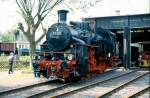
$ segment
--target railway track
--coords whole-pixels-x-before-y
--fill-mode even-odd
[[[115,76],[111,78],[101,81],[98,81],[94,83],[89,84],[85,86],[81,87],[77,89],[72,90],[67,92],[52,96],[49,97],[54,98],[56,98],[69,97],[67,96],[72,97],[72,95],[74,95],[79,92],[81,93],[82,92],[86,90],[90,90],[88,89],[93,90],[90,88],[96,87],[98,85],[112,81],[122,77],[127,76],[131,74],[135,73],[139,70],[135,70],[135,71],[130,72],[117,76]],[[78,97],[79,97],[79,96],[78,95]],[[87,96],[86,95],[86,97],[87,97]],[[74,98],[74,97],[73,96],[73,98]],[[103,96],[103,98],[104,98],[104,97]],[[106,98],[107,98],[107,97],[106,96]]]
[[[145,88],[135,93],[128,96],[127,98],[135,98],[143,94],[148,91],[150,91],[150,86],[145,86],[147,87],[143,87]]]
[[[146,73],[141,75],[140,75],[126,82],[125,82],[111,90],[107,92],[106,93],[99,96],[96,98],[107,98],[111,96],[112,97],[114,97],[110,95],[113,95],[111,94],[118,93],[118,91],[123,89],[130,85],[131,85],[135,82],[139,80],[145,76],[149,74],[149,72]],[[124,97],[126,98],[130,98],[129,95],[128,97]],[[128,95],[128,93],[125,94]],[[114,98],[116,97],[115,95]],[[131,98],[133,98],[132,96]]]
[[[94,89],[90,89],[97,85],[101,83],[101,84],[109,82],[113,80],[114,79],[116,79],[120,77],[120,76],[123,77],[125,76],[123,75],[121,75],[118,77],[110,79],[107,81],[108,80],[105,81],[94,83],[84,87],[82,87],[78,89],[74,90],[64,93],[53,96],[50,97],[53,98],[57,98],[64,97],[68,97],[68,96],[73,98],[80,97],[81,97],[80,94],[86,90],[89,89],[92,91],[93,90],[94,92]],[[117,86],[117,89],[116,88],[112,90],[113,91],[112,92],[117,90],[119,88],[120,88],[133,82],[139,79],[148,74],[150,73],[146,73],[141,75],[140,75],[133,79],[132,79],[129,81],[123,84],[121,82],[122,86],[121,84],[118,88]],[[104,94],[100,96],[97,97],[99,98],[107,98],[109,97],[105,95],[107,95],[107,93]],[[74,95],[76,94],[79,93],[77,92],[80,92],[79,96]],[[128,74],[124,74],[127,75],[132,74],[132,72]],[[75,97],[71,95],[73,95],[77,96]],[[112,83],[111,85],[113,85]],[[101,91],[103,91],[102,89]],[[109,93],[110,92],[111,92],[110,90]],[[108,94],[109,95],[111,93]],[[83,96],[82,98],[84,98]],[[116,98],[115,96],[114,98]]]
[[[16,98],[18,95],[18,98],[21,98],[19,97],[23,98],[30,95],[30,96],[34,95],[38,95],[44,92],[52,91],[58,89],[62,88],[70,84],[55,83],[58,81],[56,80],[50,80],[52,81],[48,81],[34,84],[22,87],[12,89],[3,91],[0,92],[0,98],[4,97],[5,98],[11,98],[9,97],[14,98]],[[115,70],[119,68],[115,68],[115,69],[110,70],[105,73],[110,73]]]
[[[61,83],[60,85],[59,81],[55,80],[51,80],[49,81],[43,82],[30,85],[22,87],[16,88],[9,90],[1,91],[0,94],[0,98],[17,98],[15,97],[19,98],[23,98],[31,94],[31,93],[35,94],[34,93],[40,92],[44,90],[46,90],[50,87],[51,88],[53,88],[65,85],[67,84],[63,84]]]
[[[113,71],[118,69],[113,69],[113,70],[109,70],[109,71],[102,74],[98,76],[98,74],[94,79],[84,80],[80,81],[76,83],[69,83],[67,84],[53,83],[57,80],[43,82],[43,83],[31,85],[24,87],[11,90],[7,90],[7,91],[0,92],[0,98],[16,98],[16,96],[18,96],[17,98],[42,98],[40,97],[49,98],[55,98],[71,96],[71,98],[73,98],[72,95],[76,94],[85,90],[85,91],[94,87],[100,84],[106,83],[117,79],[122,77],[129,76],[127,75],[138,73],[136,72],[140,70],[139,69],[131,71],[127,71],[123,73],[122,70],[120,73],[115,71]],[[135,78],[141,78],[150,73],[146,73],[144,74],[139,75]],[[137,80],[132,79],[131,80],[126,82],[124,83],[125,85],[130,84],[130,81],[132,81],[133,82]],[[102,98],[106,98],[108,97],[99,96],[97,97]],[[112,93],[114,90],[114,92],[118,91],[112,89]],[[122,87],[120,87],[120,88],[124,87],[122,82]],[[128,98],[132,98],[134,97],[130,97]],[[73,97],[76,98],[78,97]],[[100,76],[102,77],[99,77]]]
[[[77,83],[69,83],[69,84],[58,87],[52,89],[46,90],[48,91],[43,91],[43,92],[31,95],[26,97],[27,98],[35,98],[44,96],[50,93],[53,93],[59,90],[63,90],[63,89],[73,85],[79,84]],[[100,74],[102,75],[109,74],[114,71],[118,69],[121,69],[119,68],[116,68],[109,70],[104,73]],[[78,82],[82,84],[83,83],[86,83],[84,82],[88,80],[83,80]],[[95,76],[96,77],[99,75]]]
[[[110,76],[109,78],[101,80],[93,81],[86,83],[85,81],[80,83],[81,82],[69,85],[59,88],[58,88],[45,92],[30,96],[26,97],[29,98],[35,98],[40,97],[40,98],[44,97],[45,98],[50,98],[48,97],[53,98],[55,98],[59,97],[57,98],[61,97],[62,98],[66,96],[71,95],[80,91],[83,90],[90,88],[97,85],[97,84],[104,83],[117,78],[122,77],[122,76],[131,74],[136,72],[139,70],[134,70],[136,71],[133,71],[125,73],[118,75],[112,76],[114,77]]]
[[[2,91],[0,91],[0,96],[7,94],[15,93],[15,92],[27,89],[41,85],[49,83],[55,81],[53,80],[51,81],[45,81],[43,82],[30,85],[21,87],[11,89]]]
[[[147,96],[145,92],[149,92],[148,93],[150,92],[148,91],[149,83],[149,77],[150,73],[148,72],[144,74],[143,73],[143,78],[142,76],[136,79],[135,80],[128,83],[121,87],[119,88],[121,89],[117,88],[116,87],[116,92],[111,91],[113,92],[112,93],[111,92],[109,96],[109,93],[107,97],[109,97],[113,98],[121,96],[119,97],[123,98],[137,98],[137,97],[140,98],[140,97],[139,96],[139,94],[141,94],[144,96],[142,97],[141,98],[149,98],[149,94],[148,95]],[[143,95],[144,94],[146,95]]]

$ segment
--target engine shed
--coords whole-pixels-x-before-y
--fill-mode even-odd
[[[117,39],[120,43],[122,47],[121,46],[120,53],[124,56],[122,57],[127,58],[128,59],[124,61],[130,66],[131,65],[131,61],[135,61],[133,60],[138,59],[139,53],[143,51],[150,51],[150,13],[144,14],[126,15],[112,16],[100,17],[96,17],[84,18],[84,20],[88,21],[90,24],[90,28],[95,31],[100,28],[106,29],[111,31],[117,34]],[[125,53],[126,53],[126,57],[125,57]]]

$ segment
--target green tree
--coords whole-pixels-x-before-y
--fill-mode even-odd
[[[14,42],[15,38],[14,34],[13,33],[9,31],[9,32],[4,33],[1,37],[1,41],[4,42],[12,42],[10,43]]]
[[[20,10],[20,14],[21,14],[23,19],[24,19],[26,26],[23,26],[23,23],[19,23],[19,28],[24,34],[29,42],[30,50],[30,67],[32,64],[32,58],[35,51],[36,44],[41,41],[41,39],[45,36],[46,32],[46,29],[45,31],[42,25],[42,22],[45,18],[56,6],[64,4],[70,8],[71,9],[81,8],[81,9],[85,10],[91,6],[95,5],[98,2],[102,0],[16,0],[16,2]],[[35,34],[40,25],[41,25],[44,33],[43,34],[39,39],[35,40]],[[27,27],[27,29],[24,28]]]

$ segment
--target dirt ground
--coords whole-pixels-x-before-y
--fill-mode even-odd
[[[44,81],[46,81],[46,79],[44,78],[35,78],[32,72],[27,72],[20,70],[21,71],[16,71],[12,74],[8,74],[8,71],[0,72],[0,91],[1,91],[14,88],[28,85]]]

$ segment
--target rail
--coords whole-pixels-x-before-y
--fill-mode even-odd
[[[65,84],[61,86],[51,89],[50,89],[46,91],[45,91],[35,94],[25,97],[28,98],[35,98],[46,95],[47,94],[52,93],[58,90],[63,90],[61,89],[66,88],[76,83],[67,83],[69,84]],[[103,74],[105,74],[113,71],[118,69],[120,68],[115,68],[113,69],[108,71]],[[83,83],[85,81],[83,80],[80,82]]]
[[[64,93],[53,96],[50,96],[50,98],[57,98],[61,97],[61,98],[66,96],[69,95],[79,92],[79,91],[87,89],[92,87],[98,84],[108,82],[108,81],[116,79],[123,76],[128,75],[132,73],[136,72],[139,70],[135,70],[124,74],[122,74],[118,76],[113,77],[102,81],[98,81],[98,82],[87,85],[74,90],[69,91]]]
[[[107,97],[112,95],[114,93],[118,91],[126,86],[127,86],[132,83],[141,78],[149,74],[149,72],[146,73],[141,75],[129,81],[124,83],[118,87],[113,89],[110,91],[109,91],[106,93],[100,96],[96,97],[97,98],[107,98]]]
[[[140,91],[137,92],[133,94],[128,96],[127,98],[135,98],[143,94],[147,91],[150,91],[150,86],[148,86],[146,87]]]
[[[8,90],[2,91],[0,92],[0,96],[2,96],[15,93],[18,92],[28,89],[35,87],[41,86],[46,84],[51,83],[57,80],[49,80],[51,81],[46,81],[34,84],[26,86],[21,87]]]

